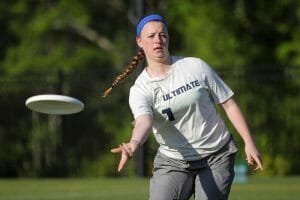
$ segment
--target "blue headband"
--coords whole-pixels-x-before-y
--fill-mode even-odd
[[[146,23],[150,22],[151,21],[160,21],[164,23],[165,25],[166,23],[162,16],[157,14],[152,14],[150,15],[149,15],[143,18],[138,24],[136,30],[136,35],[139,36],[140,36],[140,34],[142,30]]]

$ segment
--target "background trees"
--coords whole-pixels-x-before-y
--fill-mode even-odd
[[[106,100],[101,98],[102,92],[115,76],[125,68],[136,51],[134,33],[138,14],[136,6],[137,1],[92,1],[66,0],[62,1],[48,0],[41,1],[35,0],[28,0],[0,1],[0,25],[1,29],[0,46],[0,105],[2,113],[0,117],[0,176],[86,176],[115,175],[118,157],[110,154],[109,149],[117,144],[128,139],[130,134],[132,117],[127,103],[128,89],[140,70],[121,84]],[[297,133],[299,126],[299,68],[300,64],[299,1],[293,0],[267,2],[263,1],[218,1],[214,0],[188,1],[171,0],[173,1],[144,1],[145,11],[162,13],[168,21],[171,38],[170,50],[173,54],[200,57],[207,61],[228,83],[236,93],[237,98],[248,120],[254,135],[263,154],[266,169],[264,173],[277,174],[299,173],[299,137]],[[24,103],[27,97],[42,93],[62,93],[80,98],[87,107],[82,113],[68,116],[48,116],[31,112],[25,108]],[[150,174],[151,162],[156,145],[151,137],[145,146],[146,158],[146,174]],[[135,174],[136,167],[132,161],[125,174]],[[237,139],[242,151],[243,145],[239,139]],[[241,150],[239,158],[244,157]],[[230,127],[231,131],[235,134],[234,128]]]

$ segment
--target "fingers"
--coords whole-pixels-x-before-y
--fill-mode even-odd
[[[249,155],[248,154],[246,159],[247,161],[249,166],[254,166],[254,170],[263,170],[262,162],[260,156],[258,155],[253,155],[255,156]]]
[[[248,165],[253,165],[253,160],[251,156],[252,155],[247,155],[246,162],[247,160]]]
[[[133,155],[133,151],[124,143],[122,145],[124,151],[125,149],[125,151],[129,156],[130,157],[134,156]]]
[[[247,143],[245,147],[246,159],[248,163],[249,166],[253,166],[253,169],[256,170],[263,170],[263,166],[259,151],[257,150],[256,146],[252,143]]]
[[[127,154],[131,157],[133,156],[134,152],[132,148],[133,147],[129,147],[128,144],[122,143],[123,144],[118,146],[120,147],[111,149],[111,152],[114,153],[121,153],[123,149],[124,150],[125,150]]]
[[[111,149],[111,152],[114,153],[121,153],[122,152],[122,148],[120,147],[118,148]]]
[[[120,163],[119,161],[118,172],[122,171],[122,170],[126,164],[127,162],[130,158],[130,157],[126,151],[124,150],[126,149],[122,149],[122,153]]]
[[[121,153],[121,157],[118,167],[118,172],[122,171],[122,170],[126,164],[129,159],[133,156],[133,152],[130,147],[129,147],[124,143],[120,145],[118,146],[120,147],[111,149],[111,152],[114,153]]]
[[[255,166],[254,170],[263,170],[262,162],[260,156],[256,156],[253,158],[256,164],[256,168]]]

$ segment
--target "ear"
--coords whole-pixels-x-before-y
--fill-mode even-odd
[[[142,42],[140,37],[136,37],[136,42],[138,46],[142,49]]]

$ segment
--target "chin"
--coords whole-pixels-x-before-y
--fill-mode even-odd
[[[153,60],[155,60],[159,62],[166,62],[164,61],[168,58],[165,56],[155,56],[154,58],[153,56]]]
[[[157,53],[153,56],[156,57],[162,58],[166,57],[167,54],[164,52],[159,52],[161,53]]]

